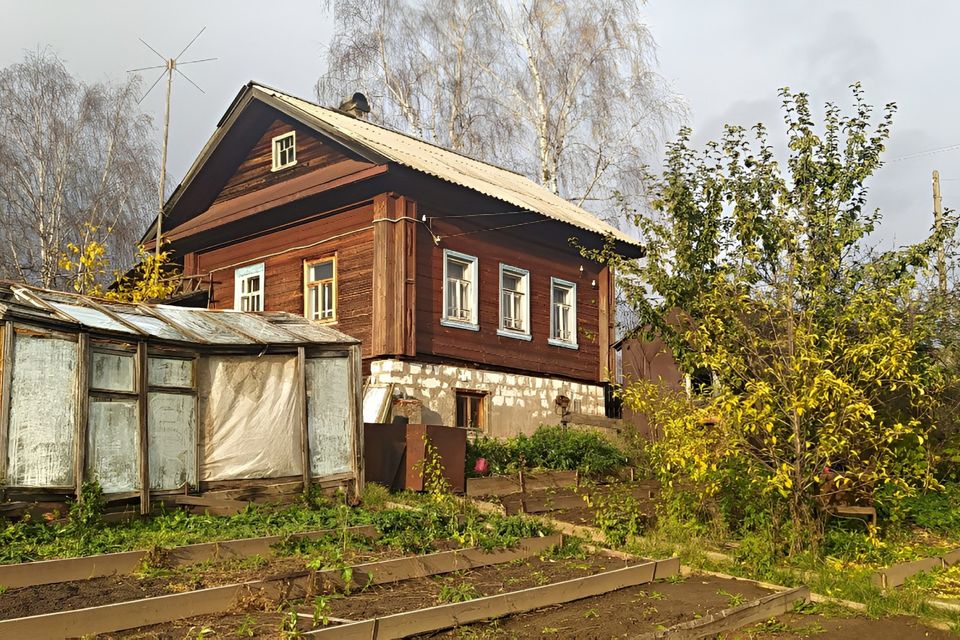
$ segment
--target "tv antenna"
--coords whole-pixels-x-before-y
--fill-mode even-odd
[[[139,100],[138,104],[142,103],[163,78],[167,77],[166,90],[162,150],[159,183],[159,202],[155,242],[155,250],[157,269],[159,269],[159,260],[161,248],[162,224],[163,212],[165,201],[165,185],[171,99],[173,76],[176,72],[202,93],[206,92],[179,69],[183,66],[217,60],[217,58],[206,58],[180,62],[180,58],[197,40],[207,27],[203,27],[191,41],[174,58],[168,58],[162,55],[153,47],[141,38],[139,40],[163,61],[163,65],[156,65],[129,70],[128,73],[133,73],[157,69],[163,69],[160,75]]]

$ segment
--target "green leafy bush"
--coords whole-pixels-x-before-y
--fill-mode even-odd
[[[516,471],[522,460],[525,467],[558,470],[575,470],[587,475],[599,476],[610,473],[627,464],[627,457],[621,450],[597,433],[563,426],[541,427],[530,436],[522,435],[504,440],[499,440],[483,437],[467,444],[467,472],[472,472],[476,460],[481,457],[486,459],[492,473],[510,473]]]

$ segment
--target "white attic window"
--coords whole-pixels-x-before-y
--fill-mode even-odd
[[[276,171],[296,165],[296,135],[294,130],[289,132],[272,138],[272,171]]]

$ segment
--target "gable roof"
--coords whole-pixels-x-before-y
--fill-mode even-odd
[[[237,115],[251,100],[256,99],[309,126],[376,164],[395,163],[515,206],[602,236],[611,236],[616,240],[635,248],[640,248],[639,241],[522,175],[460,154],[397,131],[346,115],[334,109],[323,107],[261,84],[250,82],[239,94],[219,123],[216,131],[168,202],[164,210],[168,212],[202,166]],[[153,234],[152,228],[145,237],[150,238]]]

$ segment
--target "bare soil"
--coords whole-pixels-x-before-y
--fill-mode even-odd
[[[828,617],[818,614],[789,613],[760,624],[745,628],[728,635],[729,640],[775,640],[799,638],[816,638],[820,640],[848,640],[861,638],[875,640],[955,640],[957,635],[930,627],[913,618],[901,616],[878,619],[872,619],[861,616],[839,617]]]
[[[626,561],[600,556],[592,556],[585,559],[566,559],[554,560],[534,558],[452,574],[429,577],[373,587],[345,596],[328,598],[323,613],[329,617],[343,620],[358,621],[442,604],[441,592],[459,591],[472,597],[480,597],[557,582],[626,566]],[[280,627],[285,617],[293,610],[301,613],[299,628],[304,631],[314,628],[312,623],[313,603],[301,603],[296,609],[288,608],[282,613],[277,614],[277,603],[255,602],[239,603],[238,610],[225,615],[203,616],[101,637],[120,638],[179,639],[205,628],[211,629],[220,637],[236,637],[242,628],[245,633],[251,629],[256,637],[272,638],[281,636]]]
[[[305,556],[296,555],[285,557],[248,559],[196,564],[165,571],[151,571],[156,575],[121,575],[11,589],[0,595],[0,619],[8,619],[83,608],[189,591],[249,581],[298,576],[308,572]],[[383,548],[372,551],[355,551],[346,559],[351,565],[403,555],[397,550]]]
[[[496,638],[524,640],[530,639],[557,638],[592,640],[633,637],[640,633],[656,630],[701,617],[732,606],[731,601],[748,601],[770,593],[751,582],[695,575],[681,582],[660,581],[652,584],[628,588],[558,606],[513,616],[496,621],[475,624],[430,636],[444,638]]]

